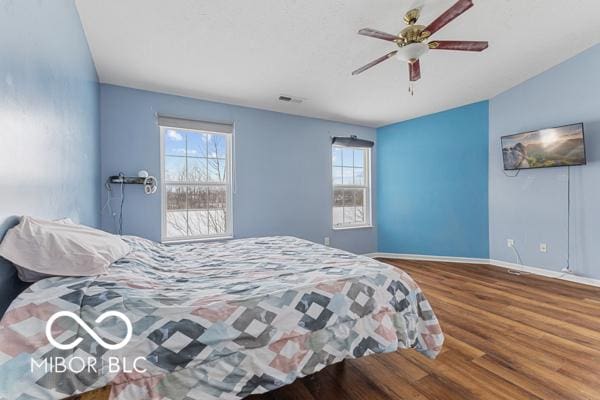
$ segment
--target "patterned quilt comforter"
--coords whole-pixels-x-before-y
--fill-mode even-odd
[[[125,237],[133,251],[111,266],[111,274],[95,277],[48,278],[33,284],[14,301],[0,323],[0,399],[18,400],[59,399],[108,385],[112,387],[111,400],[167,399],[176,400],[240,399],[250,394],[272,390],[344,359],[411,348],[434,358],[442,346],[443,335],[431,307],[414,281],[401,270],[365,257],[291,237],[273,237],[198,244],[164,245],[135,237]],[[51,325],[50,332],[55,341],[62,345],[81,339],[74,349],[55,348],[45,331],[48,320],[58,311],[69,311],[79,316],[88,329],[72,318],[59,317]],[[131,339],[120,349],[105,348],[104,344],[124,343],[129,329],[123,319],[109,316],[96,321],[106,311],[122,312],[131,322]]]

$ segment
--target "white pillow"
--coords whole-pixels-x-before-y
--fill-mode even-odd
[[[19,278],[27,282],[33,282],[49,276],[93,276],[107,273],[110,265],[115,261],[125,256],[130,250],[129,246],[118,236],[85,226],[61,221],[48,221],[24,216],[19,224],[8,231],[0,245],[0,256],[12,262],[17,267]]]
[[[19,279],[24,282],[32,283],[52,276],[54,275],[50,275],[41,273],[21,267],[13,263],[17,272]],[[62,218],[53,220],[53,222],[64,224],[75,224],[70,218],[64,217],[66,218]]]

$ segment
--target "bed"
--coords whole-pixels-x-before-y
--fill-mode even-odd
[[[110,398],[116,400],[166,399],[177,400],[240,399],[252,394],[270,391],[342,360],[404,349],[413,349],[431,358],[437,355],[443,343],[443,335],[435,315],[420,289],[408,275],[399,269],[368,258],[292,237],[272,237],[233,240],[223,242],[165,245],[135,237],[123,237],[132,249],[129,254],[111,265],[109,274],[91,277],[56,277],[44,279],[32,285],[13,302],[0,322],[0,398],[14,400],[60,399],[106,386],[111,388]],[[118,318],[107,318],[95,324],[97,318],[108,311],[119,311],[131,321],[131,339],[121,349],[106,349],[80,324],[70,318],[57,318],[50,331],[54,340],[65,345],[81,337],[81,344],[70,350],[58,349],[50,343],[45,331],[49,317],[60,311],[71,311],[109,344],[122,343],[128,332],[127,324]],[[96,360],[95,368],[87,368],[80,372],[80,366],[63,371],[48,369],[48,361],[65,360]],[[115,368],[108,360],[118,360]]]

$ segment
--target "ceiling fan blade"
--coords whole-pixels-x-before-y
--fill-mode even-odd
[[[384,61],[394,56],[397,52],[397,50],[395,50],[371,62],[356,70],[352,72],[352,75],[357,75],[374,66],[379,64]]]
[[[384,40],[391,41],[395,41],[399,40],[399,37],[395,35],[389,34],[384,32],[369,28],[362,28],[358,33],[358,34]]]
[[[436,32],[452,21],[473,6],[472,0],[458,0],[458,2],[456,3],[442,14],[425,28],[423,32],[428,32],[429,36],[433,35]]]
[[[420,66],[420,62],[417,58],[417,60],[411,63],[409,61],[409,71],[410,81],[413,82],[419,80],[421,77]]]
[[[479,52],[485,50],[488,46],[488,41],[433,41],[429,43],[430,49],[435,50],[449,50],[468,51]]]

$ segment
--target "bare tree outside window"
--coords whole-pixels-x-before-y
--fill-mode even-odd
[[[230,184],[227,171],[230,145],[230,134],[212,133],[163,127],[162,131],[164,150],[163,170],[165,197],[165,230],[166,239],[180,239],[224,236],[230,232],[228,213],[230,208],[229,201]]]
[[[371,225],[370,216],[370,184],[369,180],[370,154],[370,148],[356,148],[333,145],[332,150],[333,213],[333,228],[341,228],[367,226]]]

